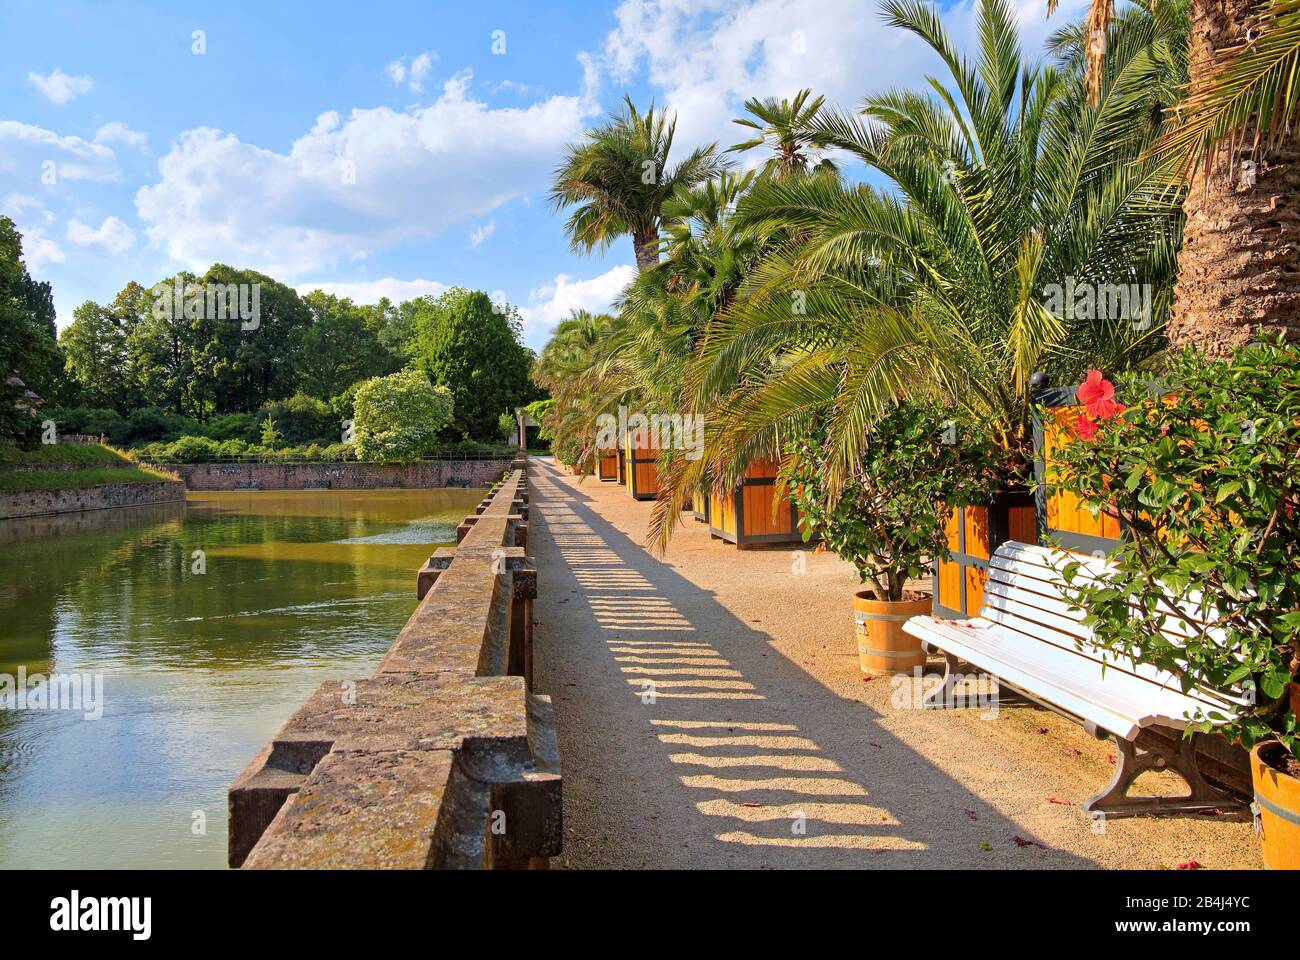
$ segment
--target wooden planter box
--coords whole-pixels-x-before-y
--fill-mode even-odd
[[[1075,398],[1077,386],[1058,388],[1046,388],[1035,393],[1035,399],[1046,407],[1042,417],[1035,420],[1034,429],[1035,453],[1035,472],[1038,483],[1037,503],[1040,534],[1053,540],[1066,550],[1090,554],[1100,551],[1103,555],[1111,552],[1119,543],[1122,535],[1118,521],[1102,514],[1093,517],[1070,492],[1051,490],[1052,452],[1073,440],[1073,421],[1084,411]]]
[[[618,482],[619,478],[619,457],[616,451],[598,453],[596,465],[596,474],[599,481],[606,482]]]
[[[693,519],[699,522],[708,522],[710,517],[710,498],[706,492],[697,491],[693,494],[691,511]]]
[[[798,527],[799,519],[797,510],[788,499],[782,498],[773,517],[773,502],[776,495],[775,479],[779,465],[774,461],[762,460],[750,463],[740,486],[730,494],[721,495],[715,491],[709,494],[706,517],[711,535],[744,548],[770,544],[803,543]]]
[[[1007,540],[1038,543],[1038,521],[1033,495],[1024,490],[999,493],[988,505],[955,509],[949,517],[947,535],[951,558],[947,561],[935,561],[933,569],[933,610],[936,617],[960,619],[977,616],[982,602],[984,585],[987,580],[988,562],[994,551]]]
[[[656,498],[659,491],[657,463],[659,450],[646,439],[637,446],[633,444],[633,431],[629,431],[624,440],[624,484],[633,498],[639,500],[650,500]]]

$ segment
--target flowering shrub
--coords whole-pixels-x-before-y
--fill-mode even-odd
[[[1098,423],[1113,419],[1125,410],[1124,405],[1114,401],[1114,384],[1104,379],[1100,371],[1090,370],[1084,382],[1077,390],[1076,397],[1085,409],[1076,419],[1074,426],[1075,433],[1080,439],[1089,440],[1095,436]]]
[[[1064,567],[1069,599],[1082,607],[1101,647],[1178,675],[1184,688],[1230,689],[1240,685],[1253,695],[1253,708],[1232,723],[1217,713],[1198,720],[1193,729],[1216,730],[1248,747],[1261,738],[1275,735],[1294,753],[1300,745],[1290,694],[1300,667],[1300,350],[1277,341],[1243,347],[1231,359],[1211,360],[1189,350],[1170,359],[1166,389],[1151,393],[1134,375],[1121,381],[1121,393],[1133,401],[1128,408],[1115,402],[1113,388],[1092,374],[1078,394],[1090,426],[1076,430],[1079,440],[1061,447],[1047,477],[1051,486],[1073,492],[1095,516],[1101,511],[1120,520],[1127,536],[1111,557],[1116,571],[1095,580],[1082,579],[1078,562]]]
[[[358,460],[408,463],[419,459],[436,448],[439,434],[452,421],[452,398],[446,387],[434,387],[421,371],[408,369],[388,376],[372,378],[357,387],[354,400],[354,436]]]
[[[860,580],[870,585],[879,600],[901,601],[906,580],[921,576],[931,560],[949,558],[945,526],[952,508],[986,501],[1001,484],[1001,457],[988,434],[974,423],[956,420],[930,403],[905,401],[875,424],[870,433],[864,460],[833,501],[829,503],[822,473],[827,453],[820,438],[805,437],[790,443],[789,494],[801,513],[805,543],[817,531],[828,548],[854,565]]]

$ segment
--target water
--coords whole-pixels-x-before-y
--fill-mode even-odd
[[[225,865],[226,787],[321,681],[368,676],[415,607],[415,572],[437,545],[455,543],[455,527],[483,496],[482,489],[191,493],[186,503],[0,523],[0,674],[102,673],[103,717],[87,721],[83,711],[0,710],[0,867],[221,867]]]

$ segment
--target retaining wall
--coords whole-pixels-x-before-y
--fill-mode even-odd
[[[208,491],[247,489],[278,490],[320,488],[353,489],[388,488],[461,487],[485,486],[498,480],[510,468],[511,460],[503,458],[487,460],[453,460],[423,461],[406,465],[350,462],[332,463],[234,463],[166,465],[160,468],[177,473],[189,490]]]
[[[459,528],[456,548],[440,548],[417,574],[418,607],[369,679],[326,681],[290,719],[230,787],[228,849],[230,866],[248,868],[541,868],[562,849],[561,780],[550,698],[531,693],[532,606],[537,575],[525,555],[528,511],[524,460],[513,463],[509,476]]]
[[[155,482],[105,484],[93,487],[42,489],[26,491],[0,492],[0,519],[37,516],[169,502],[185,500],[185,485],[179,480],[162,480]]]

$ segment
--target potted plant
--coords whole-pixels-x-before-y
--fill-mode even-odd
[[[871,427],[859,467],[838,490],[827,490],[823,465],[828,455],[825,436],[803,436],[788,444],[787,488],[803,519],[802,535],[806,543],[815,532],[829,549],[852,564],[867,589],[856,593],[853,603],[861,671],[907,672],[926,663],[919,642],[900,629],[908,617],[930,613],[931,597],[907,589],[908,580],[922,576],[932,559],[949,555],[945,528],[951,508],[987,499],[998,483],[997,448],[983,429],[927,400],[904,400]]]
[[[1171,673],[1185,686],[1245,696],[1246,710],[1189,718],[1188,734],[1214,732],[1248,749],[1266,864],[1274,868],[1300,868],[1300,743],[1297,718],[1300,659],[1300,348],[1277,341],[1243,346],[1231,358],[1211,360],[1190,350],[1170,357],[1165,388],[1151,390],[1134,376],[1122,378],[1116,392],[1100,375],[1090,376],[1078,399],[1086,406],[1075,422],[1075,440],[1056,451],[1052,483],[1073,492],[1090,511],[1116,517],[1126,534],[1111,556],[1115,572],[1095,581],[1078,578],[1076,564],[1065,569],[1071,600],[1083,609],[1100,646]],[[1178,601],[1171,605],[1159,599],[1170,592]]]

